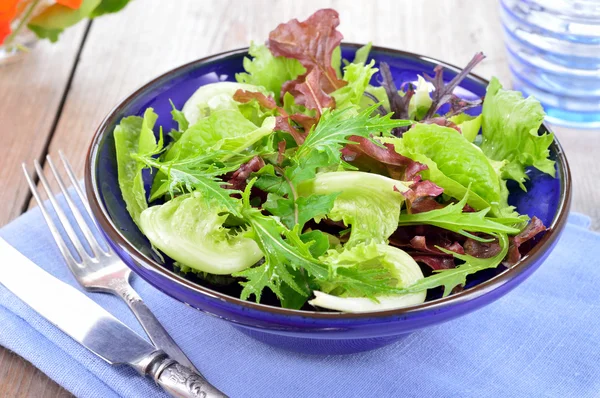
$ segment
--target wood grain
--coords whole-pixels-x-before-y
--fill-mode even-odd
[[[3,146],[0,173],[0,201],[3,205],[0,209],[0,225],[3,225],[20,214],[29,197],[29,193],[21,171],[21,162],[40,158],[45,154],[67,87],[78,52],[81,46],[86,25],[82,24],[66,32],[59,43],[39,42],[33,51],[18,62],[0,67],[0,134]],[[66,392],[29,363],[0,347],[0,397],[41,397],[60,396]]]
[[[341,21],[340,29],[348,42],[372,42],[377,45],[420,53],[461,66],[466,64],[475,52],[482,51],[488,56],[477,69],[477,73],[486,78],[496,75],[504,82],[510,81],[503,44],[496,0],[471,1],[463,0],[433,0],[423,1],[401,0],[348,1],[338,0],[281,1],[263,0],[246,1],[184,0],[169,2],[158,0],[134,1],[121,13],[100,18],[92,24],[48,150],[53,155],[60,149],[65,152],[81,176],[88,143],[101,120],[119,100],[155,76],[179,65],[210,54],[246,46],[252,40],[261,42],[278,23],[294,18],[303,19],[319,8],[332,7],[340,11]],[[600,189],[596,188],[600,173],[594,162],[600,145],[595,132],[584,132],[557,128],[557,134],[570,160],[574,182],[574,210],[592,215],[594,228],[599,228],[600,210],[595,205],[600,198]],[[42,396],[69,395],[19,358],[0,349],[0,396],[38,397]],[[11,142],[22,151],[1,161],[0,182],[12,188],[0,195],[12,195],[11,209],[0,209],[0,223],[17,215],[26,196],[17,167],[19,162],[40,155],[40,148],[35,149],[21,136],[15,136]],[[20,97],[19,84],[5,88],[11,112],[0,108],[0,119],[16,126],[21,119],[13,115],[20,110],[22,117],[40,115],[33,102]],[[12,71],[23,76],[44,72],[45,63],[52,63],[53,53],[36,53],[40,61],[25,71]],[[35,123],[19,124],[20,132],[33,138],[37,131],[46,131],[44,122],[34,119]],[[61,94],[65,89],[65,80],[38,79],[38,85]],[[68,70],[73,60],[66,56],[60,66]],[[53,119],[57,110],[45,110],[45,119]],[[0,91],[3,81],[10,81],[0,69]],[[59,46],[68,46],[64,37]],[[38,106],[48,102],[36,99]]]

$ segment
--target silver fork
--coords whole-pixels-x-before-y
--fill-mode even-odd
[[[91,251],[86,250],[82,241],[78,237],[69,220],[53,194],[48,182],[38,161],[34,161],[35,170],[64,230],[72,244],[75,253],[72,253],[50,216],[28,171],[25,163],[21,164],[31,191],[54,238],[69,268],[80,285],[88,291],[109,293],[117,296],[124,300],[136,317],[155,346],[163,350],[173,359],[199,373],[195,367],[182,351],[132,287],[129,281],[131,270],[111,249],[104,241],[104,249],[95,237],[69,193],[51,158],[47,155],[46,160],[57,182],[77,225],[85,237],[85,242]],[[63,153],[59,152],[69,179],[89,215],[93,218],[88,203],[71,167]]]

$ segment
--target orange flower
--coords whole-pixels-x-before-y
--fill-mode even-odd
[[[17,4],[20,0],[0,0],[0,46],[11,32],[11,22],[17,14]]]
[[[81,5],[83,0],[56,0],[56,3],[74,9],[78,9]]]

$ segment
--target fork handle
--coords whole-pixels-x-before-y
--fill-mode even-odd
[[[152,342],[157,348],[161,349],[171,358],[181,364],[199,373],[199,372],[178,346],[159,321],[145,304],[142,299],[133,288],[128,281],[124,281],[114,288],[121,298],[125,301],[140,323]]]

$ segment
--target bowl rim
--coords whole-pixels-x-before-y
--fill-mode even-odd
[[[356,319],[416,316],[429,311],[441,311],[451,306],[465,303],[494,291],[516,278],[535,264],[553,244],[558,238],[567,221],[571,202],[572,184],[570,168],[562,147],[555,136],[551,148],[556,154],[557,171],[562,183],[560,192],[558,209],[544,236],[518,263],[495,276],[473,287],[454,294],[417,305],[396,309],[358,313],[324,312],[289,309],[248,301],[216,291],[188,280],[166,268],[140,251],[123,236],[108,214],[103,204],[99,193],[95,170],[99,142],[108,132],[107,128],[112,122],[116,115],[140,94],[165,78],[206,63],[219,61],[232,56],[247,54],[249,47],[243,47],[200,58],[165,72],[143,85],[119,102],[104,118],[96,130],[87,151],[84,174],[85,188],[92,213],[98,224],[113,243],[119,246],[137,262],[186,289],[198,294],[256,311],[285,316],[319,319]],[[461,68],[434,58],[415,53],[379,46],[372,46],[370,51],[387,53],[443,66],[445,70],[459,72]],[[470,72],[468,77],[480,83],[487,85],[490,81]],[[341,47],[358,48],[365,44],[343,42]],[[551,133],[553,132],[545,122],[541,124],[545,130]]]

